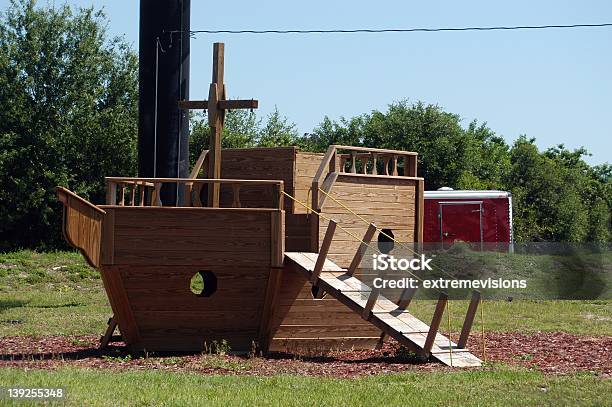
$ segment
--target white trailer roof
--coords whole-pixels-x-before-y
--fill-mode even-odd
[[[425,199],[481,199],[504,198],[512,197],[510,192],[495,190],[437,190],[435,191],[425,191],[424,196]]]

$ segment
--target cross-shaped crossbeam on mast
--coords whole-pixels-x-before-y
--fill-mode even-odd
[[[213,50],[213,64],[212,83],[210,84],[208,100],[198,101],[179,101],[178,105],[180,109],[189,110],[195,110],[202,109],[207,110],[210,132],[210,138],[208,158],[209,160],[208,173],[207,177],[211,179],[221,179],[221,142],[226,110],[245,109],[254,109],[258,108],[258,101],[253,99],[251,100],[228,100],[226,87],[224,83],[224,43],[214,43]],[[208,187],[208,207],[219,207],[220,184],[214,183]]]

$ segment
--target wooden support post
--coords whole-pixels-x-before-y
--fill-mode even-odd
[[[385,156],[384,159],[384,175],[389,175],[389,166],[390,158],[387,156]]]
[[[281,181],[279,184],[274,185],[273,190],[273,194],[277,195],[276,196],[275,200],[276,200],[277,209],[284,210],[285,197],[283,193],[284,191],[284,182]]]
[[[370,315],[380,293],[380,289],[375,287],[373,287],[368,298],[366,305],[362,313],[362,318],[367,321],[370,317]]]
[[[190,176],[192,178],[196,178],[203,163],[205,158],[208,158],[208,169],[207,178],[212,179],[221,179],[221,144],[226,110],[239,109],[253,109],[258,107],[258,101],[254,100],[227,100],[227,92],[224,80],[224,43],[214,43],[213,48],[213,65],[212,82],[209,88],[209,96],[207,101],[179,101],[177,106],[181,109],[207,109],[208,118],[210,130],[210,138],[208,155],[203,151],[195,167]],[[208,207],[219,208],[220,187],[220,183],[209,183],[208,192]]]
[[[193,206],[196,207],[202,207],[203,205],[201,198],[202,188],[204,184],[200,182],[196,182],[193,187],[194,194],[194,199]]]
[[[472,297],[468,309],[464,322],[461,333],[458,343],[458,348],[462,349],[466,347],[467,343],[474,320],[477,309],[481,299],[481,292],[474,290],[472,293]]]
[[[352,152],[351,154],[352,158],[351,173],[355,174],[356,172],[356,158],[357,154],[356,152]]]
[[[269,348],[270,342],[272,335],[272,324],[274,313],[277,309],[276,305],[281,282],[283,269],[279,268],[271,268],[268,280],[265,296],[264,304],[261,316],[258,338],[258,343],[259,347],[262,352],[267,352]]]
[[[106,330],[104,335],[101,337],[100,344],[100,349],[103,349],[107,347],[112,337],[116,327],[117,327],[117,323],[115,317],[113,316],[109,319],[108,324],[108,326]]]
[[[116,205],[116,184],[113,182],[107,181],[106,185],[106,201],[107,205]]]
[[[338,172],[332,172],[326,177],[322,184],[321,189],[328,194],[321,193],[317,186],[317,190],[313,190],[313,195],[316,194],[318,195],[317,205],[316,209],[321,210],[326,199],[338,177]]]
[[[413,177],[417,177],[417,157],[416,155],[413,155],[406,157],[406,164],[407,172],[403,175]]]
[[[134,182],[130,184],[130,206],[135,206],[135,200],[136,186],[135,182]]]
[[[283,212],[279,210],[271,212],[271,261],[272,267],[277,267],[282,268],[284,264],[285,247],[284,244],[285,229]]]
[[[203,150],[200,155],[193,168],[191,173],[190,174],[189,178],[193,179],[197,179],[200,172],[204,164],[208,154],[208,150]]]
[[[407,309],[411,302],[418,288],[414,288],[406,287],[402,292],[398,301],[397,300],[398,309],[403,311]],[[383,331],[380,336],[379,340],[377,344],[377,349],[379,349],[383,346],[386,335]]]
[[[241,185],[239,184],[232,184],[233,194],[233,198],[232,207],[235,208],[240,208],[241,206],[240,197],[240,193]]]
[[[140,206],[145,206],[145,199],[146,187],[146,183],[144,182],[143,181],[140,185]]]
[[[375,153],[372,153],[373,161],[372,171],[372,175],[376,175],[378,174],[377,165],[377,156],[379,156]]]
[[[370,224],[354,257],[347,271],[348,275],[352,276],[358,267],[362,260],[366,252],[367,248],[373,237],[377,229],[374,224]]]
[[[192,205],[192,199],[193,183],[186,183],[184,186],[184,203],[185,207],[191,207]]]
[[[330,173],[339,172],[339,163],[337,157],[337,156],[335,149],[332,156],[330,159],[329,171]]]
[[[361,159],[362,167],[362,172],[363,174],[367,174],[367,164],[369,160],[369,158],[368,157],[364,157]]]
[[[314,286],[316,286],[321,272],[325,263],[331,244],[336,228],[337,224],[334,220],[330,220],[328,225],[324,239],[321,245],[315,266],[311,277],[311,281]]]
[[[120,199],[119,205],[121,206],[125,206],[125,187],[126,187],[125,183],[119,183],[120,190],[120,194],[119,201]]]
[[[157,203],[157,199],[156,195],[158,191],[156,189],[155,184],[157,183],[153,183],[153,186],[151,190],[149,191],[148,192],[148,196],[149,206],[157,206],[156,201]]]
[[[362,312],[362,318],[367,321],[369,320],[372,311],[379,296],[381,289],[373,286],[369,295],[365,306]],[[381,277],[383,275],[383,271],[379,270],[378,273],[378,277]],[[381,335],[379,342],[384,341],[384,337]]]
[[[416,249],[419,252],[421,252],[423,242],[424,224],[424,184],[424,180],[420,179],[417,184],[416,188],[415,205],[416,203],[415,224],[415,239],[414,239],[418,246]]]
[[[162,206],[161,195],[161,191],[162,183],[155,182],[154,187],[154,198],[155,196],[154,202],[151,203],[152,205],[160,207]],[[178,184],[177,187],[178,189]]]
[[[210,131],[210,141],[209,160],[208,177],[211,179],[221,179],[221,140],[223,127],[224,117],[223,111],[220,111],[217,107],[218,101],[224,97],[219,94],[223,87],[223,83],[218,83],[213,76],[213,82],[210,86],[208,99],[210,104],[208,111],[208,116]],[[219,207],[220,185],[216,183],[210,183],[208,190],[208,206],[215,208]],[[215,44],[215,56],[216,58],[218,49],[217,44]],[[220,62],[215,61],[215,66]],[[223,63],[221,60],[221,67]]]
[[[403,310],[407,309],[411,302],[417,290],[417,288],[412,288],[408,287],[403,290],[401,295],[400,298],[397,303],[399,309]]]
[[[439,329],[440,325],[443,315],[448,299],[448,295],[444,293],[441,293],[434,313],[430,327],[423,350],[424,354],[427,356],[429,356]]]
[[[398,159],[397,155],[393,155],[392,161],[393,167],[392,172],[392,176],[398,176]]]
[[[212,82],[209,89],[208,108],[208,115],[210,131],[209,171],[207,176],[212,179],[217,179],[221,178],[221,140],[225,116],[224,110],[219,109],[218,102],[225,99],[224,70],[224,43],[214,43],[213,48],[213,63]],[[216,183],[209,184],[208,195],[208,206],[216,208],[219,204],[220,185]]]
[[[311,189],[312,191],[312,198],[311,207],[316,211],[320,211],[321,207],[320,203],[319,202],[319,182],[317,181],[313,181]]]

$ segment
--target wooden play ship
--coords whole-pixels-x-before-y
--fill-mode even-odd
[[[114,315],[103,342],[108,342],[116,323],[122,339],[132,351],[201,351],[214,342],[226,341],[233,351],[279,351],[295,353],[341,349],[360,349],[378,347],[387,335],[424,358],[431,358],[453,366],[480,366],[480,361],[465,348],[479,298],[473,297],[457,344],[438,332],[447,297],[441,294],[430,326],[414,317],[408,310],[414,291],[404,289],[396,299],[387,299],[370,286],[373,276],[359,265],[369,243],[380,239],[383,228],[400,242],[423,242],[423,179],[417,176],[417,154],[412,152],[332,145],[325,154],[303,152],[293,147],[220,150],[220,138],[224,108],[254,107],[255,101],[226,101],[222,84],[212,83],[208,102],[182,102],[182,108],[207,107],[211,125],[211,150],[203,152],[188,179],[140,178],[106,178],[107,196],[106,205],[95,205],[60,187],[56,191],[64,207],[64,234],[69,243],[80,250],[91,266],[99,270]],[[162,189],[173,184],[182,197],[171,206],[162,200]],[[190,282],[195,275],[201,275],[205,285],[200,292],[192,292]]]

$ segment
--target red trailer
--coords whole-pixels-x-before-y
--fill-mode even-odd
[[[442,188],[436,191],[424,191],[424,242],[441,243],[447,247],[457,240],[466,242],[511,244],[512,240],[512,198],[511,193],[503,191],[463,190],[454,190],[450,188]]]

